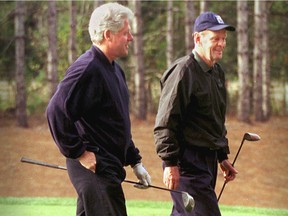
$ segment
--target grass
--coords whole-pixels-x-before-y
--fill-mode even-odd
[[[71,216],[75,215],[75,210],[76,200],[73,198],[26,198],[4,197],[0,197],[0,215],[3,216],[52,216]],[[171,208],[171,202],[146,201],[128,200],[127,203],[127,210],[129,216],[168,216],[170,212]],[[288,209],[279,209],[257,208],[238,206],[225,206],[221,205],[220,207],[223,216],[288,216]]]

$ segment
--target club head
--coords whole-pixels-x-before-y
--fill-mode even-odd
[[[192,196],[190,195],[186,192],[182,192],[182,200],[186,211],[191,212],[193,210],[195,203],[195,202]]]
[[[246,132],[244,135],[244,139],[248,141],[257,141],[261,139],[260,136],[254,133],[252,133]]]

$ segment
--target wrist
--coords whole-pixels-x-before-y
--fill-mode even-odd
[[[139,166],[143,165],[141,164],[143,163],[139,162],[135,164],[130,165],[132,166],[130,167],[133,168],[133,169],[138,167]]]
[[[228,156],[226,152],[222,151],[222,149],[220,150],[218,150],[217,153],[218,162],[220,163],[225,160],[228,159]]]

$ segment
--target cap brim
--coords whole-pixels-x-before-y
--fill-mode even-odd
[[[216,25],[218,26],[214,26],[206,29],[208,30],[217,31],[218,30],[225,29],[229,31],[235,31],[235,28],[233,26],[227,25]]]

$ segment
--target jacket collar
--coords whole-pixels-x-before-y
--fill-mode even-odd
[[[93,52],[97,57],[98,58],[104,63],[108,65],[110,65],[114,66],[114,62],[113,60],[111,64],[110,62],[106,56],[97,46],[93,45],[92,44],[91,49]]]
[[[197,61],[203,71],[206,72],[210,71],[212,68],[207,65],[198,54],[196,51],[196,50],[193,49],[192,52],[196,61]]]

